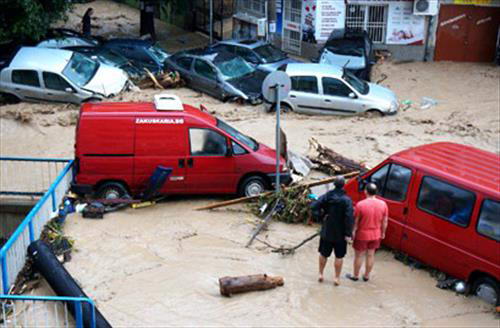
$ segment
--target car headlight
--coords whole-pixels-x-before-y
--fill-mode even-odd
[[[398,101],[393,101],[391,104],[390,108],[390,112],[393,112],[398,110],[399,106],[399,105]]]

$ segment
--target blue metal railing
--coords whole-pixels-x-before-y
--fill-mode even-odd
[[[37,296],[11,295],[0,295],[0,315],[3,319],[3,327],[16,327],[21,325],[28,326],[43,326],[39,323],[45,322],[45,327],[51,327],[70,326],[68,314],[68,305],[71,304],[74,311],[74,319],[77,328],[84,328],[83,308],[84,304],[88,304],[90,312],[90,327],[95,328],[95,306],[93,301],[87,298],[73,297]],[[31,303],[33,309],[24,311],[17,309],[16,302]],[[40,305],[44,303],[48,303],[52,306],[38,307],[34,310],[36,304]],[[63,308],[59,313],[58,311],[58,304],[61,304]],[[9,300],[12,304],[8,304]]]
[[[65,162],[66,165],[45,193],[10,237],[6,244],[0,249],[0,264],[1,278],[0,283],[1,291],[5,294],[9,294],[10,286],[15,280],[25,263],[27,249],[30,243],[38,239],[46,223],[58,213],[58,206],[62,201],[69,188],[73,175],[72,169],[73,161],[54,159],[57,162]],[[39,159],[27,158],[27,161],[49,162],[53,159]],[[0,161],[7,160],[11,160],[22,161],[22,158],[10,158],[1,157]]]
[[[57,175],[70,159],[42,158],[12,157],[0,157],[0,195],[29,196],[43,196],[47,188],[54,180]]]

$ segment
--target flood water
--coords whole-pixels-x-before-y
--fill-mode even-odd
[[[193,210],[207,203],[207,199],[189,200],[172,200],[149,208],[133,209],[107,214],[103,220],[83,219],[78,213],[68,217],[65,232],[76,240],[73,260],[65,266],[90,297],[96,301],[100,310],[112,325],[172,326],[422,326],[499,327],[499,320],[492,307],[476,298],[458,295],[435,287],[436,281],[426,271],[413,269],[395,260],[390,252],[380,250],[376,256],[376,263],[370,282],[351,282],[344,278],[338,288],[332,284],[333,265],[330,261],[326,270],[326,281],[321,284],[317,282],[317,238],[301,248],[294,255],[283,257],[256,240],[250,248],[244,248],[252,232],[254,216],[246,211],[245,206],[209,212]],[[258,273],[284,276],[285,285],[272,290],[235,295],[230,298],[220,296],[218,282],[219,277],[254,274]],[[319,227],[274,223],[258,237],[275,246],[293,246],[315,232]],[[345,260],[344,272],[351,272],[353,252],[351,248]]]

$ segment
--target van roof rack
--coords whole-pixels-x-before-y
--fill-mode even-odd
[[[154,103],[157,110],[172,111],[180,111],[184,110],[183,104],[178,96],[170,94],[161,94],[159,95],[155,95],[154,98]]]

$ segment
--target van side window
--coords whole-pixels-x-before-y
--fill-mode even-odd
[[[405,200],[412,173],[410,169],[397,164],[387,164],[378,170],[369,177],[369,182],[375,183],[381,197],[391,200],[397,201],[401,201]]]
[[[318,92],[318,87],[317,78],[313,76],[292,76],[291,78],[292,86],[292,90],[297,91],[317,94]]]
[[[476,196],[472,191],[465,190],[448,183],[436,179],[432,177],[425,176],[422,181],[417,202],[417,206],[423,210],[460,226],[464,227],[469,224],[470,218],[474,205]]]
[[[187,70],[190,70],[193,59],[194,58],[188,57],[182,57],[177,60],[177,64],[181,67]]]
[[[38,72],[33,70],[13,70],[12,73],[12,82],[18,84],[28,85],[29,86],[40,87],[40,83],[38,75]]]
[[[233,153],[235,155],[242,155],[247,153],[247,151],[242,147],[240,145],[233,141],[231,141]]]
[[[491,200],[485,200],[482,205],[482,206],[477,226],[477,231],[481,234],[485,236],[493,239],[500,242],[500,202]]]
[[[213,130],[205,129],[192,128],[189,130],[190,140],[190,148],[192,156],[225,156],[227,152],[226,138]]]

